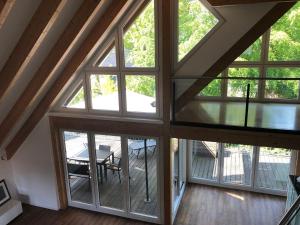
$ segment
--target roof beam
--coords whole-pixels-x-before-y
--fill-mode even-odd
[[[11,9],[12,9],[14,4],[15,4],[16,0],[0,0],[0,30],[2,26],[5,22],[7,18],[10,13]]]
[[[240,55],[254,42],[268,29],[279,19],[290,9],[291,9],[295,2],[285,2],[276,4],[264,17],[262,17],[249,31],[226,52],[204,73],[202,77],[215,77],[222,72]],[[204,79],[198,78],[176,101],[176,113],[183,107],[191,100],[204,88],[214,79]]]
[[[98,41],[109,27],[120,12],[127,3],[127,0],[120,0],[111,4],[99,19],[97,23],[91,31],[80,47],[72,57],[60,75],[50,88],[26,121],[11,141],[5,148],[7,160],[11,158],[21,145],[37,124],[46,113],[48,111],[51,104],[62,89],[75,72]]]
[[[3,68],[0,72],[0,101],[17,75],[22,66],[29,57],[30,53],[35,51],[38,47],[41,41],[45,36],[47,32],[46,31],[53,23],[57,15],[56,11],[64,4],[66,0],[57,0],[49,1],[43,0],[36,11],[33,16],[30,22],[22,35],[20,39]]]
[[[213,6],[222,6],[229,5],[246,4],[252,4],[268,2],[294,2],[298,0],[208,0],[209,3]]]
[[[5,118],[2,122],[0,126],[0,146],[7,136],[9,132],[20,118],[29,104],[31,103],[36,95],[50,76],[55,67],[69,48],[72,47],[72,43],[76,38],[80,32],[85,26],[88,22],[90,17],[95,10],[100,8],[100,0],[97,1],[93,0],[85,0],[75,14],[72,19],[67,26],[65,30],[61,35],[58,40],[37,71],[23,92],[17,100]]]

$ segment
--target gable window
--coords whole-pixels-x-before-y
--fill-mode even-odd
[[[198,0],[178,0],[177,2],[178,22],[177,20],[178,25],[177,38],[177,61],[179,62],[189,54],[205,37],[209,33],[214,29],[219,22],[219,18],[216,17],[216,13],[214,14],[202,1]]]
[[[76,103],[70,102],[65,108],[71,109],[80,107],[90,113],[128,117],[153,118],[159,118],[160,114],[159,88],[158,88],[160,80],[159,75],[157,41],[156,0],[149,1],[138,1],[134,10],[129,11],[127,15],[123,18],[112,33],[92,58],[85,68],[85,73],[81,76],[79,81],[86,90],[86,96],[84,95],[80,98],[75,96]]]
[[[300,30],[300,3],[296,3],[294,7],[288,12],[278,21],[261,37],[256,41],[246,50],[223,72],[221,76],[226,77],[238,77],[239,79],[232,79],[214,80],[204,89],[200,92],[199,97],[203,97],[227,100],[240,100],[246,98],[247,84],[250,84],[250,97],[253,100],[267,102],[293,102],[297,103],[300,101],[299,90],[300,68],[300,40],[299,36]],[[241,79],[242,77],[254,79]]]

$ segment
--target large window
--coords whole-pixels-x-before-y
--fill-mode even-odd
[[[212,31],[214,27],[218,24],[219,20],[216,16],[216,12],[214,15],[200,0],[178,0],[177,4],[178,10],[178,19],[177,24],[178,22],[177,51],[177,61],[181,61],[185,56],[189,54],[194,47],[210,32]]]
[[[250,97],[255,100],[276,102],[280,101],[293,102],[299,102],[299,86],[300,72],[300,3],[298,3],[288,12],[268,31],[239,56],[221,75],[222,77],[255,78],[263,78],[259,80],[248,79],[224,80],[213,80],[206,88],[201,91],[200,96],[204,97],[224,99],[240,99],[246,97],[247,84],[250,84]],[[287,78],[291,78],[295,80],[283,80]],[[269,78],[272,80],[265,80],[264,78]]]
[[[162,173],[158,165],[159,147],[159,140],[154,137],[146,137],[118,135],[104,134],[95,133],[88,131],[83,132],[71,131],[62,131],[63,149],[63,153],[68,202],[70,206],[88,209],[141,220],[158,223],[160,222],[160,180],[158,174]]]
[[[75,90],[71,97],[63,106],[67,110],[81,109],[96,114],[130,117],[155,118],[159,118],[160,114],[160,107],[158,95],[159,89],[159,74],[157,44],[157,37],[156,2],[155,0],[149,1],[136,1],[136,8],[129,11],[116,27],[115,31],[108,37],[107,41],[102,44],[85,68],[85,74],[77,81],[81,86]]]
[[[277,194],[286,194],[288,178],[290,171],[290,163],[292,155],[292,150],[279,148],[264,147],[236,144],[199,141],[191,141],[190,144],[191,148],[190,155],[190,178],[192,182],[234,187],[262,192]]]

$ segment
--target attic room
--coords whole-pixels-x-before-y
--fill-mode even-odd
[[[300,138],[300,87],[300,2],[292,0],[44,0],[0,0],[0,225],[118,224],[213,225],[278,225],[300,224]]]

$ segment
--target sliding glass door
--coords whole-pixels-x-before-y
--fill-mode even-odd
[[[119,135],[99,134],[90,132],[62,131],[63,148],[63,152],[65,167],[65,173],[69,204],[70,206],[94,210],[149,222],[160,222],[160,210],[159,165],[158,161],[159,147],[157,139],[149,137],[130,137]]]
[[[134,213],[151,216],[158,217],[159,213],[158,192],[158,184],[157,161],[157,142],[155,139],[143,138],[127,138],[128,152],[128,157],[129,185],[130,207],[130,211]]]
[[[71,132],[65,131],[63,134],[65,154],[65,166],[66,184],[69,190],[68,193],[69,202],[74,202],[82,205],[86,204],[87,205],[94,204],[92,175],[90,151],[88,145],[88,134],[81,132]]]
[[[119,136],[103,135],[95,134],[94,137],[95,142],[94,149],[96,161],[97,180],[100,206],[102,206],[116,209],[125,210],[125,191],[126,179],[124,171],[125,169],[122,156],[121,137]]]
[[[190,181],[198,183],[210,184],[220,186],[229,186],[235,188],[247,190],[251,190],[273,194],[284,195],[286,192],[288,177],[290,169],[291,150],[287,149],[261,147],[246,145],[222,143],[198,141],[190,141]]]

